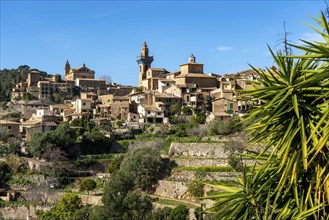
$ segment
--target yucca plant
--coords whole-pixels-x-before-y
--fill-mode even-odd
[[[247,129],[252,138],[251,143],[262,143],[265,147],[261,152],[251,157],[265,159],[260,168],[253,170],[249,173],[244,172],[241,189],[230,189],[216,186],[227,192],[212,197],[218,200],[211,209],[221,219],[329,219],[329,213],[329,70],[329,31],[328,22],[323,14],[317,21],[320,25],[323,31],[313,28],[323,36],[325,42],[310,42],[304,41],[304,46],[293,46],[307,52],[301,56],[283,56],[280,52],[276,55],[270,50],[277,68],[263,70],[254,68],[255,73],[259,76],[259,80],[254,84],[254,89],[244,93],[246,95],[262,101],[264,105],[256,107],[253,111],[248,114],[245,120],[251,126]]]

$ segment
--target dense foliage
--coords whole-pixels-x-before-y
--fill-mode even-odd
[[[12,174],[10,166],[5,162],[0,162],[0,181],[4,182],[8,181],[11,177]]]
[[[96,180],[90,179],[85,179],[81,181],[79,185],[80,191],[87,191],[88,195],[90,193],[88,192],[95,189],[97,185],[95,181]]]
[[[154,220],[187,220],[189,216],[189,212],[187,207],[183,205],[178,205],[177,207],[173,208],[166,207],[159,209],[156,210],[153,214],[151,219]]]
[[[121,156],[117,156],[119,157],[116,157],[112,160],[110,162],[106,171],[107,172],[111,174],[112,174],[120,169],[120,166],[123,160],[123,157]]]
[[[104,206],[96,208],[92,213],[90,219],[110,219],[114,218],[121,219],[151,219],[153,207],[151,199],[149,197],[141,195],[139,189],[143,189],[145,190],[150,189],[155,182],[161,177],[161,170],[163,167],[159,152],[153,148],[139,148],[133,150],[127,154],[121,164],[120,169],[112,174],[108,184],[105,188],[102,199]]]
[[[204,194],[204,183],[202,183],[202,182],[198,180],[195,180],[191,182],[188,185],[188,192],[194,197],[202,197]]]
[[[271,51],[277,67],[265,70],[254,69],[260,79],[254,84],[255,88],[246,94],[265,103],[265,104],[255,109],[247,116],[246,121],[250,124],[249,131],[252,138],[252,144],[260,144],[264,147],[263,151],[250,157],[262,160],[262,165],[248,172],[244,170],[240,189],[221,186],[215,186],[227,192],[212,196],[217,199],[212,209],[220,219],[318,219],[328,219],[329,215],[329,123],[329,65],[328,61],[329,55],[329,25],[325,16],[321,15],[316,22],[320,25],[320,29],[312,28],[323,37],[324,42],[311,42],[303,41],[306,46],[293,46],[307,52],[304,56],[283,56],[280,52],[276,55]]]
[[[57,204],[49,211],[36,210],[38,211],[36,213],[39,220],[73,220],[77,219],[78,220],[81,215],[81,211],[80,213],[79,211],[82,207],[81,199],[76,195],[70,194],[64,194],[59,200]]]
[[[141,148],[139,149],[135,149],[128,153],[124,159],[120,167],[120,171],[126,174],[124,175],[130,176],[133,180],[135,188],[140,188],[144,190],[150,189],[155,182],[161,177],[161,171],[163,167],[163,163],[160,156],[160,152],[156,149],[152,148]]]
[[[54,149],[54,148],[58,148],[63,151],[68,155],[75,155],[76,151],[74,147],[77,138],[76,133],[70,126],[66,124],[62,124],[57,127],[56,130],[52,131],[35,133],[33,134],[31,139],[28,143],[28,150],[31,155],[35,157],[44,157],[44,154]]]

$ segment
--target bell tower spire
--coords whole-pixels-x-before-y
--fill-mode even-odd
[[[141,54],[142,55],[138,56],[136,60],[139,66],[139,86],[142,86],[142,82],[145,78],[146,80],[146,72],[150,67],[151,69],[151,63],[154,61],[153,56],[149,56],[149,50],[146,42],[145,40],[141,50]]]
[[[65,72],[64,76],[68,74],[70,69],[71,69],[70,66],[70,64],[68,60],[67,59],[65,66],[64,74]]]

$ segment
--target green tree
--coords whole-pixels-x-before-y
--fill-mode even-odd
[[[158,180],[161,175],[161,171],[163,167],[163,164],[161,159],[159,150],[152,148],[138,148],[140,149],[135,149],[129,152],[127,156],[124,159],[120,167],[120,170],[128,175],[132,178],[134,182],[134,186],[141,189],[146,190],[150,189],[154,183]]]
[[[105,187],[104,193],[102,199],[104,206],[98,208],[91,214],[91,219],[130,219],[149,219],[151,215],[153,207],[152,203],[150,198],[146,196],[142,196],[132,191],[134,187],[134,182],[132,177],[123,172],[120,171],[113,174],[110,179],[108,186]]]
[[[66,124],[62,124],[57,127],[55,131],[42,132],[34,133],[28,143],[28,150],[31,155],[35,157],[42,157],[42,156],[45,152],[50,151],[54,148],[58,148],[64,151],[65,151],[66,155],[71,156],[75,156],[76,154],[76,150],[75,146],[77,137],[75,131]]]
[[[34,133],[28,143],[28,150],[30,154],[34,157],[41,157],[47,150],[52,148],[52,143],[55,142],[54,139],[54,137],[51,132],[47,132],[41,133],[43,132],[37,132],[39,133]]]
[[[212,197],[218,199],[212,209],[220,219],[309,219],[328,219],[329,201],[329,173],[328,152],[329,130],[329,110],[328,106],[329,82],[328,60],[329,56],[329,26],[326,16],[322,15],[316,22],[320,25],[320,29],[313,28],[324,38],[324,42],[311,42],[303,41],[306,45],[293,47],[306,51],[305,55],[284,57],[280,52],[276,55],[271,51],[272,55],[277,67],[265,70],[253,68],[260,79],[254,83],[255,88],[245,94],[261,101],[265,104],[255,109],[247,116],[246,121],[249,125],[251,144],[262,143],[264,150],[258,154],[250,155],[250,158],[262,160],[259,167],[248,172],[244,169],[241,184],[241,189],[227,187],[218,185],[217,188],[227,191]]]
[[[87,191],[88,195],[90,193],[88,192],[95,189],[97,185],[95,181],[91,179],[84,179],[79,185],[80,191]]]
[[[171,211],[170,216],[170,220],[187,220],[189,216],[189,210],[186,206],[182,205],[180,205],[176,207]]]
[[[225,135],[234,133],[239,132],[242,130],[242,126],[239,117],[232,117],[227,121],[213,120],[209,125],[208,133],[211,135]]]
[[[55,145],[61,147],[65,152],[69,153],[72,148],[72,147],[76,142],[76,137],[77,139],[76,132],[67,124],[62,124],[58,126],[57,126],[56,130],[53,133],[53,134],[55,138]]]
[[[111,176],[111,177],[107,186],[105,187],[102,199],[102,201],[104,205],[104,210],[102,210],[102,215],[106,216],[117,217],[121,217],[125,210],[124,209],[122,205],[123,200],[129,191],[133,190],[134,186],[133,180],[131,176],[126,175],[120,171],[115,173]]]
[[[63,95],[58,92],[54,93],[53,94],[53,101],[56,103],[62,103],[63,101]]]
[[[188,106],[183,106],[182,109],[182,113],[185,115],[192,115],[193,113],[192,108]]]
[[[116,157],[112,160],[111,161],[108,166],[107,171],[108,173],[112,174],[120,169],[120,166],[123,160],[123,157],[121,156],[117,156],[119,157]]]
[[[170,106],[170,113],[174,115],[176,115],[180,114],[181,110],[181,106],[177,104],[174,104]]]
[[[163,167],[162,161],[160,157],[159,151],[153,148],[137,148],[128,153],[125,157],[120,167],[120,169],[112,174],[107,186],[105,187],[102,199],[104,206],[98,208],[92,212],[90,219],[152,219],[152,214],[153,206],[150,198],[146,196],[142,196],[138,193],[139,189],[147,190],[154,184],[161,175]]]
[[[50,210],[49,211],[45,211],[39,210],[36,212],[38,219],[43,220],[69,220],[74,219],[74,217],[82,207],[81,200],[77,195],[69,194],[64,194],[59,200],[57,204]]]
[[[9,180],[11,178],[12,174],[10,166],[6,163],[4,162],[0,162],[0,183],[1,181],[5,182]]]
[[[170,217],[170,213],[171,213],[173,209],[169,207],[163,207],[165,208],[158,209],[153,213],[152,220],[171,220]]]
[[[124,208],[124,212],[122,216],[122,219],[127,220],[133,219],[140,220],[149,219],[152,215],[153,206],[150,198],[146,196],[141,196],[135,193],[130,191],[131,192],[128,192],[124,199],[123,198],[122,204]]]
[[[83,154],[91,154],[110,153],[112,150],[112,144],[109,138],[105,136],[105,135],[103,131],[99,126],[92,128],[90,132],[89,131],[85,131],[81,138],[80,145],[80,153]]]
[[[93,207],[90,205],[86,205],[82,207],[83,208],[78,209],[73,218],[73,220],[85,220],[89,219],[89,217],[91,214],[93,210]]]

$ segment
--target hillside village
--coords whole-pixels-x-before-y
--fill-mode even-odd
[[[142,47],[140,56],[137,57],[139,83],[138,87],[119,85],[112,83],[107,83],[105,79],[95,79],[95,72],[84,64],[79,68],[72,68],[68,60],[64,69],[64,80],[59,73],[42,77],[38,71],[28,72],[27,80],[16,84],[11,93],[11,100],[16,109],[22,109],[24,113],[19,121],[13,121],[9,119],[0,121],[0,125],[7,128],[12,133],[20,132],[24,137],[28,138],[35,132],[52,130],[61,122],[70,122],[75,119],[80,118],[90,119],[99,124],[109,124],[114,121],[123,121],[126,125],[139,126],[146,123],[170,123],[171,116],[175,114],[174,107],[179,110],[183,108],[198,109],[204,113],[208,122],[214,119],[227,120],[231,117],[245,114],[250,107],[259,103],[252,100],[240,100],[239,91],[252,88],[250,81],[255,80],[252,70],[239,72],[234,74],[227,74],[223,76],[211,73],[206,75],[203,70],[204,64],[197,63],[196,57],[192,54],[186,64],[181,64],[178,71],[170,72],[163,68],[152,68],[153,56],[149,56],[149,51],[146,41]]]
[[[144,167],[141,174],[136,171],[130,174],[132,176],[151,172],[147,186],[142,185],[143,191],[153,199],[153,208],[162,212],[164,207],[175,208],[188,207],[190,219],[201,219],[202,213],[214,203],[210,200],[202,201],[196,198],[217,191],[199,181],[236,185],[236,171],[240,171],[242,164],[234,157],[235,153],[243,151],[244,137],[236,116],[242,116],[259,103],[246,97],[242,100],[240,93],[253,87],[251,82],[256,80],[252,70],[222,76],[217,74],[203,72],[203,64],[197,63],[196,57],[192,53],[185,64],[180,65],[178,71],[170,72],[163,68],[152,68],[153,56],[149,56],[149,51],[146,41],[142,47],[140,56],[137,56],[139,85],[135,87],[109,83],[104,79],[95,79],[95,72],[84,64],[79,68],[72,68],[68,60],[65,64],[63,80],[60,74],[47,75],[36,70],[27,71],[26,79],[16,84],[11,92],[10,101],[2,108],[0,124],[1,128],[1,163],[2,169],[8,165],[17,169],[9,169],[10,174],[2,176],[0,198],[7,204],[0,211],[5,218],[11,217],[24,219],[28,211],[28,219],[43,219],[42,211],[60,203],[63,189],[72,193],[79,192],[79,185],[85,180],[96,180],[97,186],[91,195],[80,194],[79,197],[84,205],[103,205],[102,194],[106,181],[111,181],[111,177],[115,172],[120,173],[122,163],[133,154],[143,152],[144,156],[153,152],[149,157],[157,159],[162,168],[154,173]],[[28,210],[20,205],[16,208],[9,205],[18,203],[28,204]],[[243,161],[248,165],[252,165],[253,161]],[[150,149],[156,149],[162,154],[155,153]],[[148,166],[156,166],[150,160]],[[38,196],[33,196],[35,191],[39,191]]]
[[[84,62],[80,68],[66,60],[63,73],[49,73],[23,64],[16,69],[0,69],[0,220],[187,220],[278,219],[322,220],[329,219],[329,41],[329,1],[325,1],[325,9],[312,19],[315,25],[306,24],[317,35],[309,35],[301,29],[292,29],[303,36],[299,43],[290,43],[284,22],[283,50],[275,50],[268,46],[273,62],[259,59],[262,64],[272,62],[272,66],[265,69],[255,68],[228,74],[206,73],[204,66],[194,54],[187,57],[186,62],[169,71],[167,67],[153,67],[153,55],[145,41],[139,55],[136,51],[136,72],[127,74],[138,79],[138,86],[121,85],[103,78]],[[215,41],[209,39],[219,37],[222,42],[238,42],[234,45],[224,44],[212,50],[224,52],[232,51],[231,55],[245,53],[248,59],[262,56],[262,52],[256,44],[275,29],[278,19],[296,20],[302,14],[315,8],[314,3],[285,4],[285,10],[280,3],[253,4],[249,2],[245,4],[212,2],[206,8],[204,2],[180,3],[156,2],[156,11],[152,2],[129,2],[129,5],[107,1],[101,3],[79,2],[79,6],[59,2],[43,4],[1,2],[5,9],[0,11],[5,18],[4,44],[5,65],[27,59],[26,54],[43,63],[39,55],[47,54],[60,57],[84,42],[93,42],[92,46],[74,50],[73,57],[85,52],[93,55],[92,47],[101,58],[102,51],[108,52],[102,40],[131,48],[125,37],[133,44],[129,34],[134,33],[135,40],[145,35],[145,28],[153,27],[150,37],[161,43],[161,47],[167,48],[162,36],[170,43],[175,39],[175,49],[178,56],[181,43],[203,42],[202,48],[212,49]],[[248,18],[231,12],[230,7],[236,11],[250,11]],[[45,64],[50,68],[54,59],[47,55]],[[196,16],[187,26],[185,18],[190,18],[192,10]],[[159,9],[166,12],[169,16],[159,16]],[[122,65],[115,65],[112,69],[119,72]],[[267,14],[269,7],[278,13]],[[175,33],[172,38],[161,33]],[[235,58],[229,67],[239,63]],[[50,48],[61,47],[58,53]],[[239,30],[246,35],[235,34]],[[240,47],[250,42],[249,47]]]

